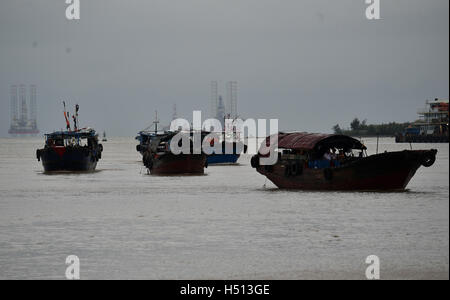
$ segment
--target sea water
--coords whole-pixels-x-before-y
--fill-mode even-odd
[[[365,279],[366,257],[373,255],[380,257],[380,279],[449,279],[449,144],[412,144],[413,149],[438,149],[437,162],[430,168],[421,167],[404,192],[313,192],[280,190],[249,166],[250,156],[242,155],[236,166],[209,166],[203,176],[177,176],[161,177],[148,175],[135,148],[136,142],[133,138],[109,138],[95,173],[76,173],[44,174],[42,164],[36,160],[35,150],[43,145],[43,138],[13,139],[0,139],[0,279],[65,279],[66,257],[74,254],[80,259],[80,279]],[[410,144],[396,144],[392,138],[382,138],[379,145],[379,151],[409,150]],[[370,155],[376,151],[376,139],[364,139]]]

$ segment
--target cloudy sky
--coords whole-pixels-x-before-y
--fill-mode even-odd
[[[179,116],[191,118],[193,110],[201,110],[208,115],[210,103],[210,80],[217,80],[223,95],[225,83],[232,79],[239,84],[238,111],[243,118],[278,118],[281,129],[327,132],[337,123],[346,128],[352,118],[358,117],[372,123],[414,120],[426,98],[449,97],[449,0],[381,0],[381,20],[370,21],[365,18],[365,0],[87,0],[81,0],[81,21],[68,21],[65,17],[66,5],[63,0],[1,0],[0,8],[0,136],[7,136],[10,119],[10,84],[36,84],[38,95],[38,125],[42,132],[64,127],[61,100],[81,106],[80,117],[81,125],[88,125],[112,135],[130,136],[150,124],[157,109],[163,123],[170,120],[173,103],[177,104]]]

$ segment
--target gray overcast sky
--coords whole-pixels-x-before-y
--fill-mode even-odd
[[[209,113],[210,80],[218,80],[223,90],[227,80],[236,80],[239,86],[238,109],[243,118],[280,118],[279,128],[321,132],[329,132],[334,124],[339,123],[345,128],[355,116],[373,123],[415,120],[418,107],[422,107],[426,98],[449,97],[449,0],[381,0],[381,21],[368,21],[365,17],[365,0],[146,0],[81,0],[81,21],[65,20],[65,4],[63,0],[1,0],[0,7],[0,136],[7,136],[10,119],[10,84],[36,84],[38,89],[38,125],[43,132],[64,127],[61,99],[65,99],[72,105],[80,103],[81,125],[89,125],[101,131],[105,129],[109,135],[131,135],[150,124],[156,108],[164,122],[169,122],[173,103],[177,104],[179,115],[191,119],[194,108]]]

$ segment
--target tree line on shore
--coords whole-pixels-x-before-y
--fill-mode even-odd
[[[338,123],[332,128],[335,134],[339,134],[355,136],[394,136],[402,132],[413,123],[408,122],[404,123],[398,123],[394,122],[379,124],[367,124],[366,120],[361,121],[356,117],[350,124],[350,129],[342,129]]]

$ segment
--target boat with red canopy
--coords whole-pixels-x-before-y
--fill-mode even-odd
[[[360,141],[350,136],[333,134],[323,134],[300,132],[285,133],[281,132],[268,138],[262,143],[259,153],[251,158],[251,164],[253,168],[273,182],[279,188],[313,190],[404,190],[420,166],[430,167],[435,162],[437,150],[433,149],[427,150],[408,150],[367,155],[366,146]],[[261,157],[269,156],[260,153],[269,153],[270,149],[276,152],[277,162],[272,165],[261,165]],[[270,139],[278,141],[275,145],[270,145]]]

